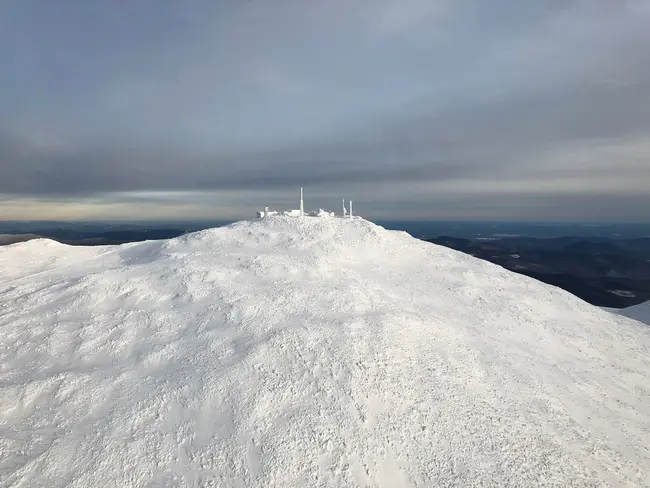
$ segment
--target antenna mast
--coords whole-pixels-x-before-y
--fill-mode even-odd
[[[350,199],[349,206],[349,216],[352,217],[353,215],[352,206],[352,202]]]
[[[304,212],[303,193],[303,187],[301,187],[300,192],[300,215],[303,216],[304,216]]]

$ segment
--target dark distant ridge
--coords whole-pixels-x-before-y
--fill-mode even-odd
[[[42,236],[34,234],[29,233],[27,234],[0,234],[0,246],[10,245],[16,243],[23,242],[35,239],[42,238]]]
[[[455,249],[500,265],[507,269],[564,289],[594,305],[615,308],[629,307],[650,300],[650,238],[616,239],[598,238],[588,239],[572,237],[545,238],[518,237],[498,239],[462,239],[446,236],[441,236],[427,241]]]
[[[461,251],[469,253],[472,249],[472,241],[468,239],[459,238],[448,236],[442,236],[432,239],[424,239],[431,242]]]
[[[609,254],[619,254],[622,250],[622,249],[610,241],[605,242],[581,240],[581,241],[568,245],[564,249],[564,251],[570,253],[579,253],[602,254],[608,255]]]
[[[148,240],[170,239],[182,235],[187,232],[182,229],[153,229],[131,230],[122,230],[102,232],[86,232],[77,230],[61,229],[50,229],[39,233],[21,234],[0,234],[0,246],[26,241],[38,238],[47,238],[55,240],[64,244],[73,245],[93,246],[102,245],[117,245],[132,242],[138,242]]]

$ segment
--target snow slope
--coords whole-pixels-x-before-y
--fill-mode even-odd
[[[646,324],[650,324],[650,301],[648,301],[638,305],[617,310],[616,311],[618,314],[637,320]]]
[[[361,219],[271,217],[171,239],[110,247],[78,248],[40,239],[0,248],[0,487],[134,487],[203,486],[237,487],[634,486],[650,485],[650,329],[640,323],[602,311],[565,292],[460,253],[384,229]]]

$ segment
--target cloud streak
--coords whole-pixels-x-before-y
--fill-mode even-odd
[[[368,212],[381,215],[382,200],[393,205],[391,212],[454,218],[460,207],[483,206],[489,211],[476,211],[476,218],[554,218],[566,215],[556,204],[559,197],[574,204],[574,218],[594,218],[594,208],[605,218],[640,218],[637,205],[650,204],[643,189],[650,177],[650,55],[649,8],[642,2],[531,2],[391,0],[319,3],[283,1],[271,4],[260,2],[191,2],[180,11],[172,2],[139,3],[137,8],[104,1],[79,12],[52,12],[45,2],[10,2],[13,24],[0,20],[0,45],[32,38],[16,52],[0,47],[0,58],[19,67],[0,79],[9,88],[0,98],[0,163],[0,191],[6,198],[79,199],[97,196],[126,206],[125,194],[181,192],[191,205],[205,205],[204,192],[226,193],[235,203],[253,190],[270,198],[303,184],[322,194],[343,189],[366,199]],[[55,53],[58,64],[42,66],[27,60]],[[414,198],[397,197],[396,190],[412,194]],[[65,30],[73,21],[88,25]]]

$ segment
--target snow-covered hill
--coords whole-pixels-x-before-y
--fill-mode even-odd
[[[361,219],[271,217],[171,239],[112,247],[78,248],[41,239],[0,248],[0,487],[196,486],[251,487],[368,486],[385,487],[482,486],[649,486],[650,460],[650,327],[593,307],[567,293],[449,249],[418,241],[404,233],[388,231]]]
[[[637,305],[622,309],[616,310],[615,312],[621,315],[637,320],[646,324],[650,324],[650,301],[648,301]]]

